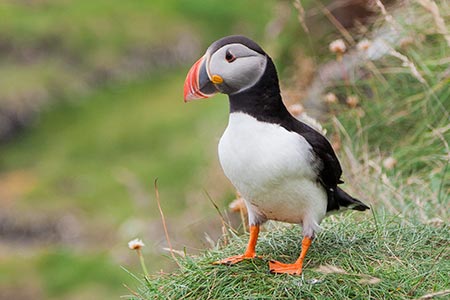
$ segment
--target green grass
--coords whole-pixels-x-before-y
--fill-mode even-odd
[[[450,156],[449,142],[450,138],[449,122],[450,116],[450,76],[444,75],[450,66],[450,62],[436,64],[436,61],[442,61],[450,52],[450,47],[444,47],[443,39],[439,40],[434,36],[426,36],[425,41],[401,50],[417,68],[427,82],[421,84],[407,68],[399,69],[401,62],[388,57],[376,63],[377,71],[386,80],[382,82],[374,76],[369,76],[353,85],[340,85],[330,90],[344,98],[351,94],[359,96],[360,106],[356,109],[350,110],[342,105],[332,106],[336,117],[333,127],[338,129],[344,147],[339,154],[346,168],[349,181],[374,204],[382,204],[393,212],[420,219],[425,222],[433,218],[448,219],[450,195],[450,170],[449,166]],[[393,157],[397,162],[393,169],[383,167],[383,160],[388,157]]]
[[[219,266],[210,264],[222,258],[244,252],[247,236],[240,237],[233,235],[227,246],[209,250],[199,256],[191,256],[176,259],[180,266],[179,270],[170,274],[152,276],[138,287],[140,297],[130,296],[131,299],[298,299],[385,299],[408,299],[447,289],[450,283],[447,275],[450,271],[450,263],[448,254],[450,238],[449,226],[436,227],[402,221],[395,217],[382,214],[373,216],[369,212],[364,219],[361,215],[352,215],[328,219],[323,225],[324,230],[318,235],[308,253],[302,276],[276,275],[270,274],[268,268],[268,260],[275,259],[288,262],[296,259],[300,250],[301,231],[298,226],[277,227],[261,234],[256,251],[265,258],[257,259],[232,266]]]

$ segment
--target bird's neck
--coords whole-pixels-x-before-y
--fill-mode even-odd
[[[261,121],[276,123],[290,116],[282,100],[280,93],[278,78],[275,67],[271,59],[268,56],[268,62],[265,72],[259,81],[254,86],[243,91],[229,96],[230,108],[230,113],[238,112],[242,112],[250,115]]]

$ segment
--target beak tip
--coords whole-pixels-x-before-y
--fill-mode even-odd
[[[185,94],[184,97],[184,101],[185,103],[190,102],[193,100],[195,100],[207,98],[208,97],[198,92],[196,93],[188,92],[190,93]]]
[[[187,86],[185,82],[184,88],[184,92],[183,99],[185,103],[188,102],[189,98],[188,100],[189,96],[189,91]]]

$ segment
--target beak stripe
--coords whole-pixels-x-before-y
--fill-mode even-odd
[[[202,57],[192,66],[187,75],[184,86],[184,101],[186,102],[197,99],[208,98],[212,96],[218,92],[217,88],[214,86],[213,82],[209,79],[208,72],[206,66],[208,58],[208,53]],[[221,77],[215,74],[217,80],[217,77],[223,81]]]
[[[204,57],[202,57],[193,65],[186,78],[185,84],[184,87],[184,95],[185,101],[190,100],[192,100],[200,98],[206,98],[207,96],[200,91],[199,82],[198,83],[199,75],[198,77],[199,72],[199,68],[200,68],[203,62]]]

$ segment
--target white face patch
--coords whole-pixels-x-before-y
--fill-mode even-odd
[[[215,85],[222,91],[227,94],[233,94],[244,90],[254,85],[262,76],[265,70],[267,62],[267,57],[241,44],[235,43],[224,46],[212,54],[208,61],[207,71],[210,78],[215,75],[219,76],[223,79],[223,83]]]

